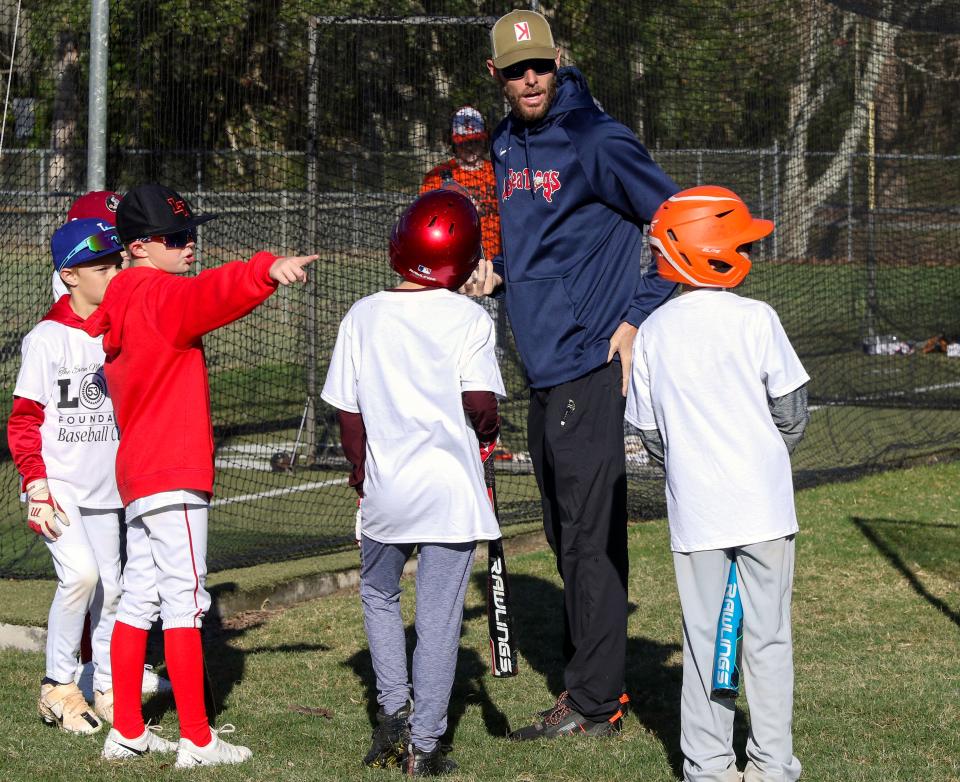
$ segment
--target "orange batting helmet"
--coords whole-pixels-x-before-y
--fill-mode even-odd
[[[774,228],[772,221],[753,218],[747,206],[737,194],[726,188],[708,185],[684,190],[671,197],[660,206],[651,222],[650,241],[661,277],[667,280],[697,287],[733,288],[742,282],[751,268],[751,262],[737,250],[770,234]]]

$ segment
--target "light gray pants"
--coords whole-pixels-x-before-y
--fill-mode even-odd
[[[793,666],[791,623],[791,605],[795,545],[793,536],[731,549],[672,554],[683,615],[683,677],[681,703],[681,748],[685,757],[683,768],[685,782],[738,782],[732,739],[735,710],[733,700],[711,700],[711,680],[718,619],[731,561],[730,556],[735,555],[743,612],[742,675],[750,716],[750,730],[746,749],[748,760],[743,782],[791,782],[799,778],[802,766],[794,756],[792,742]]]
[[[420,751],[432,751],[446,730],[448,705],[455,675],[465,594],[473,562],[476,543],[419,544],[419,559],[416,580],[416,647],[413,655],[412,680],[415,708],[410,724],[412,741]],[[391,714],[406,705],[411,694],[404,629],[400,608],[400,579],[403,567],[417,544],[382,544],[364,536],[361,545],[361,577],[360,594],[364,612],[364,620],[378,691],[378,702],[385,713]]]

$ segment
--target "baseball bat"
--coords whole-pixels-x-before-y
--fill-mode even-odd
[[[736,561],[732,560],[720,612],[714,654],[714,660],[711,693],[714,698],[736,698],[739,692],[740,680],[740,665],[743,630],[743,613],[737,577]]]
[[[490,642],[492,675],[499,678],[515,676],[518,669],[516,640],[514,632],[509,583],[502,538],[488,541],[487,613],[489,642]],[[484,463],[484,479],[493,510],[499,525],[499,513],[497,504],[493,458],[492,453]]]

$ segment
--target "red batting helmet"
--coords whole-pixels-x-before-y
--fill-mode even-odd
[[[731,190],[717,186],[700,186],[679,192],[660,205],[651,222],[650,243],[657,261],[659,275],[666,280],[698,287],[734,288],[745,278],[751,267],[751,262],[738,252],[739,248],[769,235],[775,227],[771,221],[753,218],[747,206],[739,196]]]
[[[478,214],[470,198],[455,191],[447,189],[438,189],[423,194],[406,209],[394,227],[390,240],[390,259],[392,268],[407,280],[430,287],[441,287],[455,290],[465,283],[477,266],[481,253],[481,232]]]

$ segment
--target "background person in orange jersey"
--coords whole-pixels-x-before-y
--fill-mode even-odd
[[[492,165],[489,158],[489,141],[483,118],[478,110],[470,106],[463,106],[454,113],[451,119],[450,136],[455,157],[437,166],[427,173],[421,185],[420,193],[441,188],[447,175],[468,191],[480,216],[482,243],[485,257],[491,259],[500,253],[500,224],[497,201],[496,181]]]

